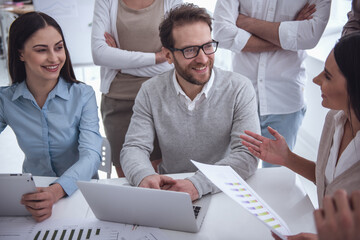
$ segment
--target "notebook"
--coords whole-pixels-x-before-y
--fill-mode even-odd
[[[78,181],[77,184],[82,193],[96,217],[101,220],[130,224],[134,224],[153,227],[157,227],[165,229],[190,232],[198,232],[205,217],[212,196],[206,196],[195,202],[191,202],[190,195],[186,193],[154,189],[143,188],[120,185],[114,185],[95,182],[90,182]]]
[[[2,193],[0,199],[0,216],[24,216],[31,214],[26,210],[25,206],[20,203],[22,195],[28,193],[37,191],[31,174],[27,173],[25,174],[0,174],[0,192]]]

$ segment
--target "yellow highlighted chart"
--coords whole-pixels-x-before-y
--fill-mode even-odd
[[[227,195],[238,203],[248,211],[255,216],[282,239],[286,239],[285,235],[292,235],[287,225],[263,199],[259,196],[230,166],[211,165],[199,163],[191,160],[194,165],[211,181],[220,189]]]

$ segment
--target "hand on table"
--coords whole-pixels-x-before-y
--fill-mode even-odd
[[[185,192],[189,194],[191,198],[192,201],[196,200],[199,198],[199,194],[197,190],[191,181],[187,179],[179,179],[174,181],[176,181],[176,183],[172,185],[168,188],[165,189],[168,190],[180,192]]]
[[[298,12],[294,20],[297,21],[309,20],[313,18],[312,14],[316,12],[316,6],[317,5],[313,4],[306,3],[302,9]]]
[[[57,202],[61,198],[65,196],[65,193],[60,184],[56,183],[48,187],[41,187],[37,188],[37,192],[25,194],[22,197],[21,202],[31,214],[36,221],[40,222],[50,217],[52,213],[53,204]]]
[[[275,140],[270,139],[257,134],[250,131],[245,131],[245,135],[240,135],[240,138],[243,139],[242,144],[246,146],[253,155],[269,163],[274,164],[285,166],[291,151],[288,146],[284,137],[282,136],[275,130],[268,126],[269,133],[275,137]]]
[[[190,196],[192,201],[193,201],[199,198],[199,195],[197,190],[190,180],[185,179],[180,179],[176,180],[164,175],[151,175],[144,178],[139,185],[139,187],[158,189],[189,193]]]
[[[335,192],[333,197],[325,196],[323,200],[323,209],[315,210],[314,213],[315,221],[318,234],[319,240],[360,240],[360,191],[354,191],[349,199],[345,190],[340,189]]]
[[[176,181],[170,177],[163,175],[159,175],[156,174],[145,177],[141,182],[140,181],[139,187],[157,189],[163,189],[166,185],[166,188],[176,183]]]

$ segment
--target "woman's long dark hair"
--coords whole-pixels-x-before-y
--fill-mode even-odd
[[[351,107],[355,113],[357,119],[360,121],[360,69],[359,71],[360,63],[360,32],[356,32],[345,36],[341,38],[334,48],[334,54],[335,60],[340,70],[346,79],[347,83],[347,90],[349,98],[348,100],[349,104],[349,108]]]
[[[40,29],[44,28],[47,26],[52,26],[58,31],[61,36],[63,41],[66,58],[64,65],[60,72],[60,76],[68,82],[73,82],[77,83],[80,82],[76,80],[74,72],[72,66],[69,54],[65,41],[63,33],[60,27],[56,21],[51,17],[41,12],[29,12],[17,18],[11,25],[9,32],[8,60],[8,64],[10,76],[13,84],[23,82],[26,78],[26,72],[24,62],[20,60],[20,52],[24,47],[25,42],[36,32]]]

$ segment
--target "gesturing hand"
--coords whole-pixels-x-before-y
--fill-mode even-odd
[[[265,161],[270,163],[284,166],[289,157],[290,151],[287,145],[285,138],[282,136],[275,130],[268,126],[269,133],[275,137],[275,141],[257,134],[250,131],[245,131],[245,135],[240,135],[240,138],[243,139],[242,144],[246,146],[253,155]]]

